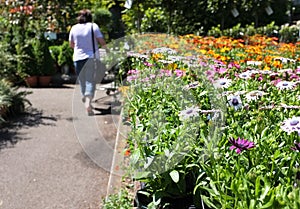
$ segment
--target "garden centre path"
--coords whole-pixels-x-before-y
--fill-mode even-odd
[[[92,209],[101,208],[101,203],[106,194],[109,176],[109,172],[101,168],[90,159],[84,150],[83,146],[78,138],[74,125],[74,121],[79,119],[72,114],[72,102],[74,89],[76,85],[71,84],[66,86],[62,86],[58,88],[39,88],[25,89],[34,92],[26,97],[31,101],[32,105],[25,116],[15,120],[12,125],[4,130],[0,130],[0,209]],[[96,121],[103,138],[112,148],[116,137],[116,120],[118,120],[118,114],[112,115],[107,107],[108,101],[105,108],[104,106],[98,109],[103,111],[85,120],[92,120]],[[97,97],[100,98],[108,98],[104,91],[99,91]],[[109,159],[107,163],[110,164],[110,157],[106,156]],[[100,106],[96,102],[95,107]]]

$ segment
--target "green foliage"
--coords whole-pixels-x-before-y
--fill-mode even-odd
[[[130,197],[129,199],[129,195],[127,190],[121,189],[117,194],[113,194],[109,196],[108,197],[108,198],[104,200],[103,209],[132,209],[133,201]]]
[[[52,58],[54,61],[54,62],[58,63],[58,57],[60,53],[60,50],[61,46],[59,45],[51,45],[53,46],[49,46],[49,50]]]
[[[235,38],[241,38],[244,36],[252,36],[256,34],[259,34],[264,36],[273,37],[280,37],[280,41],[283,42],[289,42],[293,43],[297,42],[299,38],[299,34],[300,26],[298,25],[282,25],[281,28],[279,26],[275,25],[275,22],[271,22],[271,23],[265,26],[263,26],[255,28],[253,23],[249,25],[246,25],[246,27],[241,27],[241,24],[237,24],[237,25],[231,28],[223,30],[222,31],[219,24],[217,27],[212,26],[212,28],[208,31],[207,35],[210,36],[216,37],[225,36]]]
[[[0,43],[0,58],[1,56],[0,63],[0,76],[1,78],[5,78],[13,82],[17,82],[20,78],[19,76],[20,76],[17,71],[17,63],[22,61],[21,56],[17,55],[12,53],[10,49],[10,45],[7,43],[3,41],[1,42]]]
[[[39,36],[35,37],[32,41],[32,43],[34,51],[34,56],[36,64],[36,75],[53,75],[55,72],[54,66],[54,62],[50,53],[47,39],[43,36],[45,35],[40,34]]]
[[[24,45],[18,44],[17,43],[16,48],[17,54],[23,59],[19,59],[17,67],[17,71],[19,76],[23,79],[26,77],[40,74],[40,70],[38,64],[37,66],[36,59],[34,49],[32,45],[31,40],[27,40]]]
[[[168,32],[167,21],[166,17],[167,17],[165,12],[162,7],[157,7],[159,8],[148,8],[145,12],[145,14],[142,20],[141,26],[141,30],[147,32]]]
[[[57,62],[59,66],[62,66],[66,64],[70,66],[74,65],[73,64],[73,57],[72,59],[73,54],[73,50],[70,46],[69,42],[68,41],[64,41],[60,46],[59,49],[59,53],[57,59],[58,59]]]
[[[29,92],[19,90],[18,87],[13,87],[11,82],[9,82],[5,79],[1,79],[0,82],[0,124],[6,121],[7,118],[12,115],[16,115],[23,112],[26,104],[30,104],[30,102],[26,99],[26,95],[30,94],[29,93]]]
[[[131,131],[127,137],[130,153],[129,164],[135,179],[145,183],[143,193],[150,198],[148,208],[164,208],[164,201],[168,198],[183,198],[193,194],[194,204],[201,209],[202,199],[209,208],[239,209],[250,208],[298,208],[300,203],[299,174],[299,151],[290,148],[295,146],[294,142],[299,143],[299,134],[295,128],[292,133],[287,133],[282,127],[285,118],[299,117],[299,88],[295,86],[288,88],[278,88],[274,83],[272,76],[276,71],[277,79],[294,81],[288,77],[297,71],[300,62],[295,59],[294,51],[297,45],[285,44],[280,49],[281,44],[273,43],[272,38],[253,36],[253,43],[243,44],[237,40],[223,37],[216,39],[206,37],[190,40],[210,52],[211,56],[219,59],[195,58],[197,65],[188,66],[187,58],[178,53],[174,56],[163,52],[161,47],[159,52],[151,51],[147,56],[133,55],[128,80],[130,85],[126,95],[124,111],[129,118],[128,122],[131,126]],[[258,55],[275,57],[278,53],[284,57],[295,60],[284,64],[281,69],[274,66],[269,70],[260,70],[259,66],[246,65],[245,60],[251,60]],[[237,153],[232,148],[233,144],[229,139],[240,137],[251,141],[255,146]],[[239,109],[234,108],[229,102],[230,95],[240,96],[242,103]],[[216,86],[212,87],[216,80],[224,77],[230,80],[230,85],[220,88]],[[247,97],[258,89],[266,93],[254,100]],[[145,45],[150,47],[154,45],[155,40],[148,38]],[[247,80],[240,75],[246,71],[251,72]],[[225,57],[229,57],[230,63],[226,64],[221,61]],[[189,118],[182,118],[183,112],[188,113]],[[205,79],[209,74],[213,74],[210,81]],[[292,73],[287,73],[287,69],[294,69]],[[194,112],[189,107],[195,106],[202,109],[193,108]],[[225,72],[219,72],[220,68],[225,68]],[[236,61],[237,56],[245,59]],[[281,50],[291,46],[286,52]],[[274,62],[268,60],[264,60],[270,64]],[[171,46],[179,46],[174,42]],[[240,54],[235,57],[232,53]],[[183,70],[183,74],[176,73]],[[298,118],[295,124],[299,124]],[[242,144],[240,148],[246,148]]]
[[[108,27],[110,26],[112,19],[111,21],[112,16],[111,12],[108,10],[104,8],[98,8],[93,11],[93,18],[95,23],[96,23],[101,27],[106,27],[104,26]]]
[[[108,34],[111,32],[112,28],[112,13],[108,10],[104,8],[98,8],[93,11],[93,18],[95,23],[99,26],[101,31],[104,35],[104,36],[108,38]]]
[[[291,25],[293,26],[286,25],[282,25],[279,31],[280,36],[280,40],[284,42],[290,42],[295,43],[297,41],[299,37],[300,25]]]

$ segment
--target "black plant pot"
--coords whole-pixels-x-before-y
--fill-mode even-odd
[[[162,201],[163,205],[168,203],[168,205],[167,209],[201,209],[203,208],[199,208],[194,205],[192,196],[186,196],[188,197],[180,198],[163,198]],[[152,198],[151,196],[149,197],[142,193],[143,189],[137,191],[134,202],[134,207],[136,207],[139,209],[147,209],[147,205],[152,202]],[[202,209],[209,209],[210,208],[206,207]]]
[[[200,209],[195,206],[194,207],[193,198],[192,196],[186,196],[188,197],[178,198],[165,198],[163,199],[163,203],[169,203],[168,209]]]

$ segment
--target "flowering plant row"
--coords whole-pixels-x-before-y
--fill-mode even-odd
[[[299,44],[279,44],[275,39],[258,36],[249,37],[243,40],[235,40],[223,37],[217,38],[188,35],[177,38],[160,35],[142,35],[135,52],[131,52],[128,59],[130,68],[127,78],[128,89],[124,108],[131,126],[126,154],[130,155],[130,171],[134,178],[144,183],[142,193],[152,199],[146,203],[148,208],[168,208],[173,199],[190,198],[196,207],[203,208],[300,208],[300,173],[299,162],[300,140],[300,83]]]

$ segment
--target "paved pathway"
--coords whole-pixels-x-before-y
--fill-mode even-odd
[[[101,208],[101,203],[106,194],[109,177],[109,167],[111,163],[111,157],[113,153],[114,143],[116,136],[116,126],[118,119],[118,114],[111,114],[109,107],[109,101],[111,96],[107,96],[104,91],[97,91],[97,103],[94,104],[97,109],[95,117],[86,118],[88,116],[72,112],[72,109],[82,107],[83,112],[83,105],[79,102],[73,103],[74,89],[79,87],[73,84],[59,88],[26,89],[33,92],[27,98],[31,101],[32,105],[28,113],[25,117],[18,118],[11,126],[0,130],[0,209],[92,209]],[[91,124],[98,127],[98,132],[102,134],[93,140],[96,141],[106,142],[106,153],[102,154],[97,153],[98,145],[91,142],[89,133],[78,136],[82,131],[78,131],[78,125],[83,121],[90,121],[86,124]],[[91,154],[91,149],[87,148],[85,142],[91,143],[88,147],[94,147],[93,152],[97,152]],[[106,163],[103,170],[101,165],[104,161]],[[99,162],[99,156],[102,157],[103,162]]]

